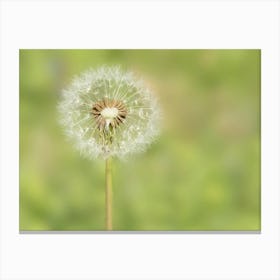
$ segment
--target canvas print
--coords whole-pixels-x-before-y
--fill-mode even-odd
[[[20,83],[20,140],[19,229],[21,233],[59,231],[74,232],[148,232],[261,231],[260,135],[261,50],[224,49],[172,50],[157,49],[121,50],[20,49],[19,53]]]

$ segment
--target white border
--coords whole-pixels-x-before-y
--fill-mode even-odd
[[[130,2],[102,1],[20,1],[1,1],[1,268],[1,279],[179,279],[279,279],[279,220],[279,126],[279,7],[278,1],[144,1]],[[104,235],[100,234],[24,235],[18,233],[18,75],[18,48],[255,48],[262,49],[262,233],[257,235],[244,234],[164,235]]]

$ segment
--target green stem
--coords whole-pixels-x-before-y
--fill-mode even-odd
[[[108,230],[112,230],[112,188],[112,157],[111,159],[110,157],[106,159],[105,178],[105,182],[106,188],[105,193],[106,193],[105,197],[106,211],[106,229]]]

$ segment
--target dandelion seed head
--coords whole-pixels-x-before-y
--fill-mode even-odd
[[[151,142],[155,139],[159,132],[160,128],[160,112],[157,100],[149,88],[131,72],[125,72],[119,66],[112,67],[104,66],[97,69],[91,69],[74,78],[71,84],[62,93],[62,97],[59,103],[58,108],[60,116],[60,121],[64,129],[66,134],[72,141],[81,154],[89,158],[116,156],[121,158],[133,153],[143,152]]]

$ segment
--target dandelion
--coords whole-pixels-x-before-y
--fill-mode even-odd
[[[130,154],[143,152],[159,133],[159,110],[156,98],[151,91],[142,80],[137,79],[132,72],[125,72],[119,67],[108,67],[104,66],[97,69],[91,69],[74,78],[70,86],[63,91],[62,98],[59,104],[60,121],[63,126],[68,137],[83,156],[92,159],[100,157],[106,160],[106,221],[107,229],[112,230],[112,187],[111,162],[113,157],[124,158]]]

